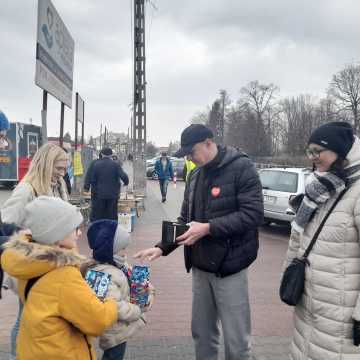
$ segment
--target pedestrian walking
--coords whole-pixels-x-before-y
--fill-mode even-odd
[[[63,178],[67,169],[69,161],[68,156],[62,148],[55,144],[47,143],[38,149],[31,162],[28,172],[13,191],[9,199],[4,204],[1,210],[1,218],[3,222],[19,225],[23,222],[24,210],[25,206],[38,196],[42,195],[58,197],[65,201],[69,200],[65,182]],[[19,299],[19,310],[17,318],[11,333],[11,353],[12,359],[16,359],[16,339],[19,328],[23,305]],[[16,284],[9,277],[6,282],[6,286],[16,292]]]
[[[129,234],[119,226],[117,221],[104,219],[95,221],[91,224],[88,230],[87,235],[89,246],[92,250],[92,259],[87,265],[88,270],[92,269],[98,271],[111,275],[111,281],[108,293],[108,297],[115,299],[119,304],[119,311],[122,315],[121,319],[103,333],[100,337],[99,345],[104,352],[102,360],[123,360],[126,349],[126,342],[137,334],[146,324],[145,318],[143,313],[150,308],[153,300],[153,287],[149,288],[150,292],[149,297],[149,305],[142,309],[136,304],[130,303],[129,275],[132,270],[129,264],[127,263],[126,250],[130,240]]]
[[[305,288],[300,302],[296,305],[294,313],[294,333],[290,356],[292,360],[345,360],[360,359],[360,198],[360,139],[354,135],[350,124],[343,122],[329,122],[314,130],[308,141],[307,155],[312,162],[314,171],[308,178],[304,197],[297,210],[293,223],[285,265],[289,264],[296,257],[302,257],[324,218],[341,193],[342,196],[325,222],[309,255],[305,275]]]
[[[101,219],[117,220],[118,215],[117,206],[119,196],[121,188],[121,184],[120,179],[126,187],[129,182],[128,176],[117,162],[113,161],[112,158],[113,153],[111,148],[103,148],[101,152],[102,157],[94,162],[91,169],[87,171],[91,173],[87,176],[89,180],[91,189],[91,219],[90,217],[91,222]]]
[[[251,332],[250,309],[248,293],[248,267],[256,259],[258,250],[258,226],[262,225],[263,217],[262,188],[255,166],[246,155],[230,147],[223,147],[216,144],[211,130],[202,124],[193,124],[186,128],[181,134],[181,148],[174,156],[181,157],[186,155],[198,166],[191,173],[187,182],[179,222],[189,224],[189,230],[176,239],[176,244],[157,243],[155,247],[138,252],[134,257],[144,260],[153,260],[169,254],[179,246],[184,245],[185,268],[189,273],[192,269],[192,321],[191,326],[197,360],[217,360],[219,351],[220,323],[224,339],[226,360],[250,360],[250,342]]]
[[[162,202],[166,202],[167,190],[169,180],[173,180],[174,178],[173,168],[172,163],[166,152],[162,152],[160,158],[156,161],[155,166],[155,171],[158,177],[160,188],[162,198]]]
[[[45,196],[40,196],[25,206],[22,226],[30,230],[32,235],[30,241],[16,236],[6,244],[6,248],[1,257],[2,265],[7,273],[17,278],[20,298],[25,305],[20,327],[17,346],[17,357],[22,360],[50,360],[96,359],[96,353],[92,343],[91,337],[100,335],[118,319],[118,306],[115,300],[111,299],[100,300],[82,277],[80,267],[85,258],[76,252],[78,238],[81,234],[79,227],[84,219],[76,207],[57,198]]]

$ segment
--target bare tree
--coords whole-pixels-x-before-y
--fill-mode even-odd
[[[158,147],[153,142],[149,141],[146,145],[146,155],[148,158],[152,158],[155,157],[158,151]]]
[[[247,107],[249,111],[255,113],[255,122],[254,126],[256,137],[253,141],[255,141],[257,145],[256,155],[269,155],[273,152],[271,148],[272,142],[271,125],[273,109],[272,108],[276,99],[276,95],[279,90],[279,88],[273,84],[262,84],[257,81],[252,81],[245,87],[241,88],[240,92],[241,96],[239,100],[239,105],[242,106]]]
[[[190,120],[190,123],[193,124],[202,124],[207,125],[209,120],[209,115],[210,109],[208,108],[207,110],[203,111],[199,111],[194,114]]]
[[[180,142],[178,141],[171,141],[168,146],[168,155],[170,156],[177,151],[180,147]]]
[[[345,68],[333,76],[333,77],[328,90],[328,94],[337,101],[339,111],[346,110],[351,111],[353,119],[354,130],[357,134],[360,129],[359,107],[360,105],[360,65],[350,64],[345,67]]]

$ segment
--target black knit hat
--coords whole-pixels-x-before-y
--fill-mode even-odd
[[[344,122],[330,122],[322,125],[313,131],[309,139],[308,144],[317,144],[336,153],[343,159],[345,159],[353,144],[354,138],[352,126],[348,123]]]
[[[113,152],[111,148],[107,147],[106,147],[101,150],[101,154],[104,156],[112,156],[113,154]]]

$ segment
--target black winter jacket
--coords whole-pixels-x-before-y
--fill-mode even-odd
[[[92,196],[93,196],[99,199],[111,199],[118,198],[120,191],[120,181],[121,179],[126,187],[129,182],[128,176],[123,170],[119,164],[111,159],[104,156],[102,159],[95,160],[92,164],[91,168],[89,168],[87,176],[87,181],[90,182]],[[86,188],[86,184],[84,187]]]
[[[203,238],[193,245],[184,247],[185,265],[188,273],[193,265],[205,271],[213,272],[222,277],[236,273],[248,267],[257,257],[258,245],[258,227],[263,223],[263,206],[262,187],[255,166],[245,154],[227,146],[225,155],[219,164],[208,175],[207,203],[204,208],[205,216],[210,225],[210,236]],[[187,181],[179,222],[187,223],[193,220],[194,194],[196,184],[201,167],[192,172]],[[218,254],[223,258],[219,259],[219,267],[213,271],[203,267],[204,258],[211,259]],[[159,242],[156,246],[161,247],[164,257],[175,249],[178,245],[165,245]]]

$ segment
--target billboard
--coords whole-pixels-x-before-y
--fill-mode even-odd
[[[74,51],[75,45],[74,41],[55,8],[50,0],[38,0],[38,22],[36,52],[36,63],[35,84],[51,94],[70,108],[72,107],[73,74],[74,62]]]

